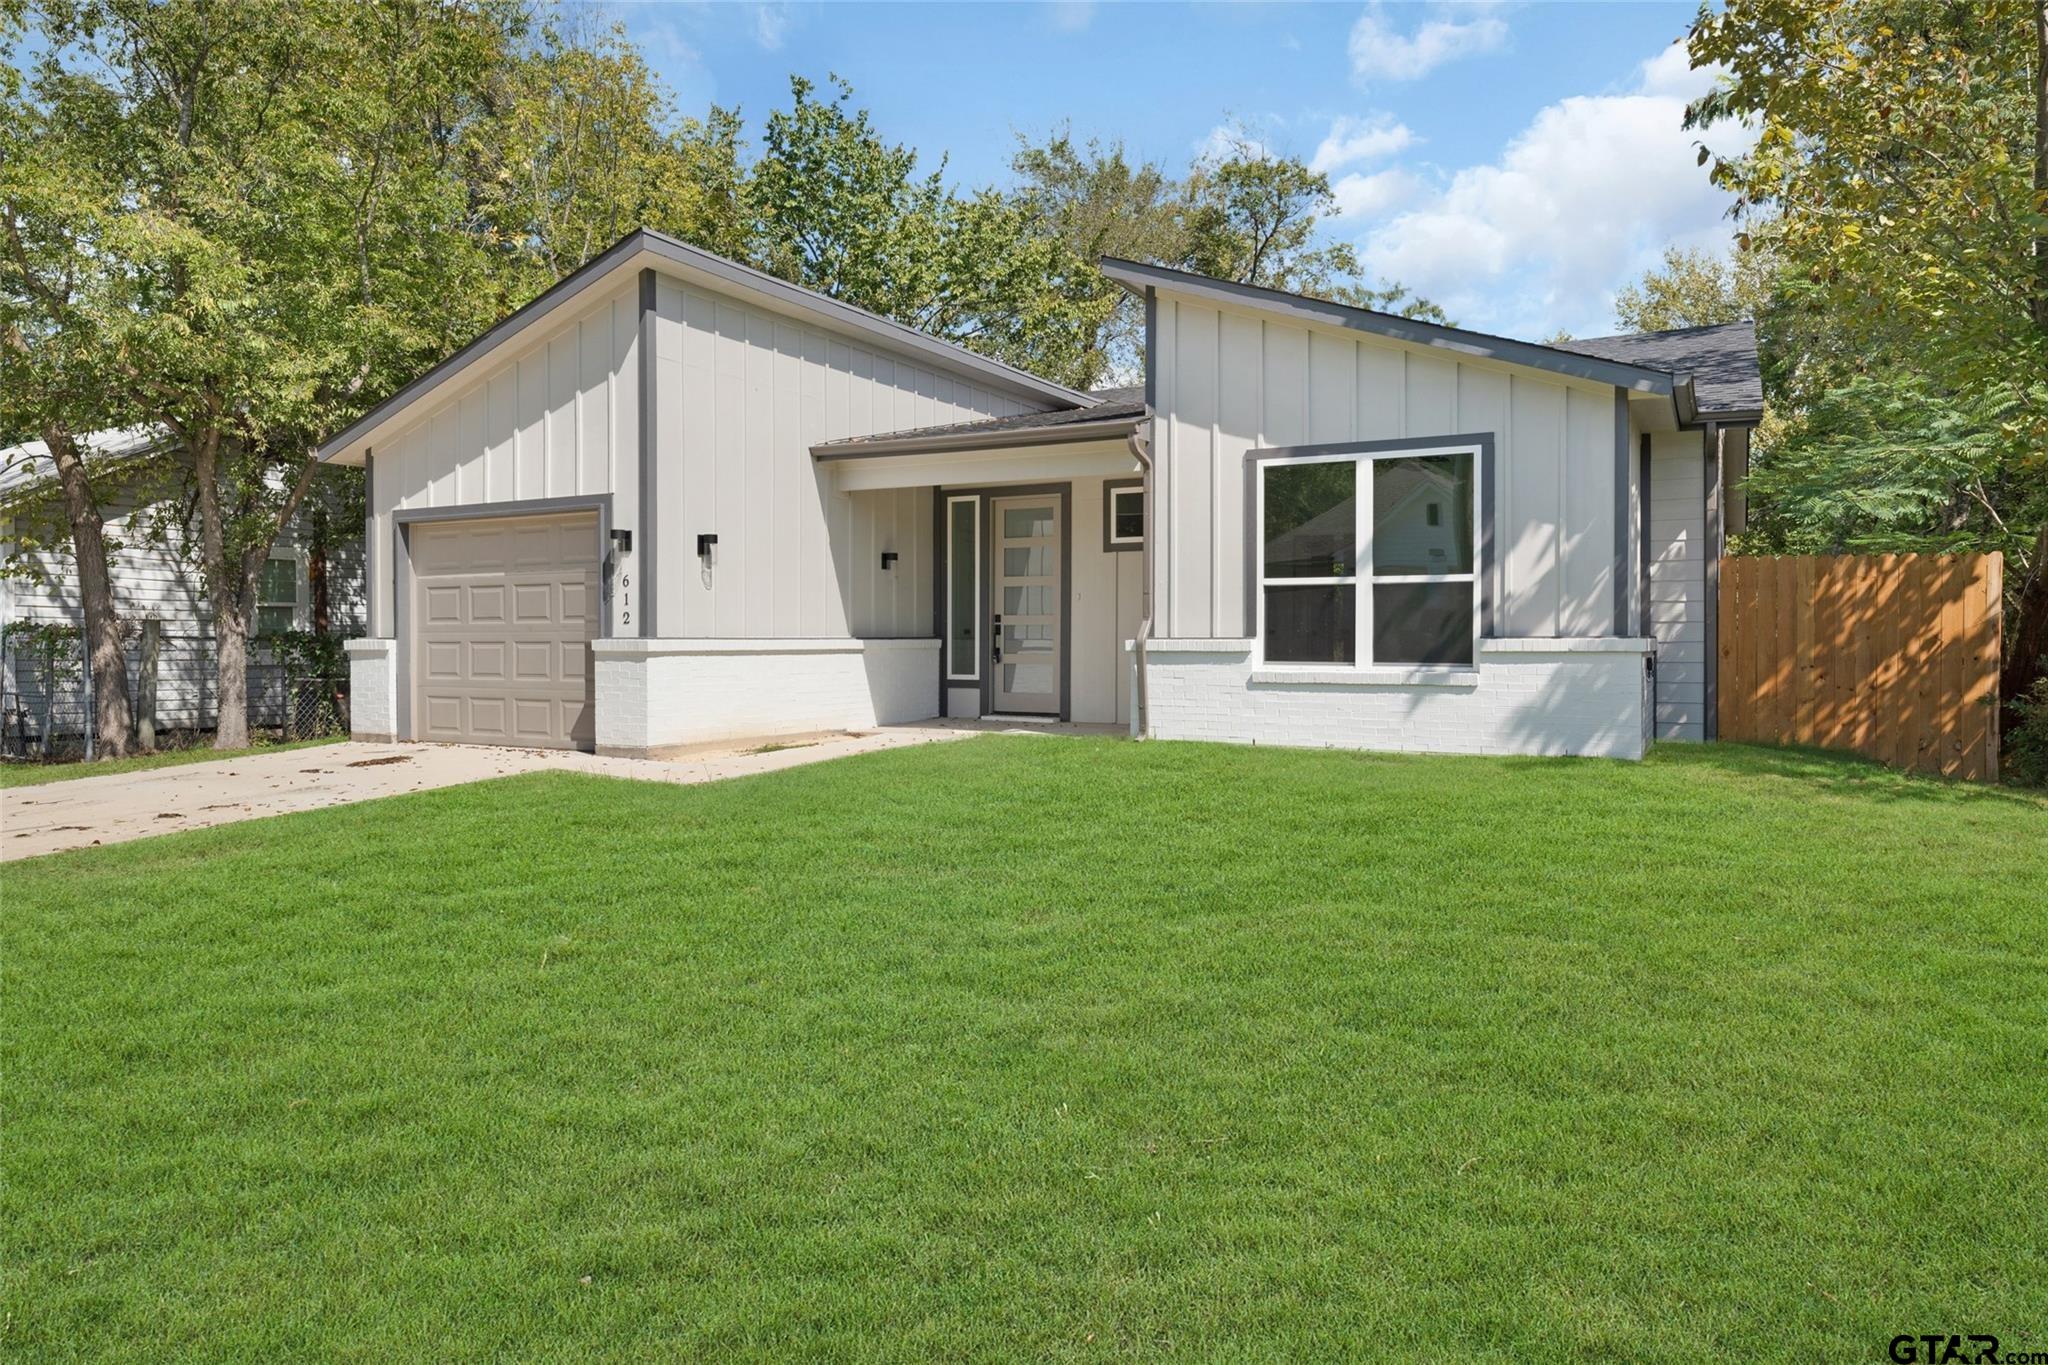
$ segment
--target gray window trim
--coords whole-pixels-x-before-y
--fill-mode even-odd
[[[1478,447],[1479,517],[1476,539],[1477,563],[1474,570],[1480,598],[1480,640],[1494,637],[1499,565],[1495,550],[1495,435],[1490,431],[1421,438],[1417,437],[1367,441],[1350,441],[1251,449],[1244,456],[1244,629],[1247,636],[1255,635],[1258,612],[1260,542],[1257,521],[1259,465],[1265,461],[1320,455],[1376,455],[1447,446],[1470,445]]]
[[[1103,553],[1141,552],[1144,547],[1145,535],[1135,540],[1118,541],[1113,538],[1115,495],[1118,490],[1138,490],[1142,517],[1144,504],[1144,480],[1140,478],[1105,479],[1103,486]],[[1145,532],[1149,536],[1150,526],[1148,520],[1145,524]]]
[[[1304,296],[1106,256],[1100,264],[1105,277],[1135,293],[1163,287],[1210,300],[1289,315],[1469,357],[1492,359],[1650,394],[1676,396],[1690,392],[1690,377],[1374,311]]]
[[[403,408],[455,378],[497,348],[591,290],[644,253],[818,317],[838,327],[872,337],[900,351],[908,351],[955,372],[966,371],[1007,392],[1062,407],[1093,407],[1101,401],[856,307],[800,287],[644,227],[629,234],[376,406],[319,448],[318,459],[328,460],[384,423]]]
[[[1614,400],[1615,425],[1614,440],[1614,536],[1612,578],[1614,598],[1613,636],[1624,637],[1629,633],[1630,577],[1628,573],[1628,553],[1631,528],[1629,474],[1629,402],[1626,391],[1617,388]]]
[[[653,268],[642,269],[639,279],[639,320],[637,340],[638,404],[638,463],[639,485],[636,502],[638,508],[633,567],[638,576],[640,591],[638,634],[643,638],[657,638],[657,498],[658,490],[656,374],[657,276]]]
[[[1073,604],[1071,500],[1072,482],[1025,485],[989,485],[935,488],[935,496],[942,504],[946,498],[972,496],[979,498],[979,551],[985,562],[978,568],[980,621],[978,631],[986,628],[991,619],[991,575],[986,561],[993,548],[992,503],[999,498],[1058,495],[1060,506],[1061,532],[1061,612],[1060,643],[1061,663],[1059,719],[1066,722],[1071,716],[1071,647]],[[991,713],[993,673],[987,666],[986,651],[976,648],[980,711],[985,716]],[[941,709],[944,714],[944,688],[974,685],[964,680],[946,682],[945,635],[941,630]],[[934,561],[939,574],[949,573],[943,536]]]
[[[480,503],[445,507],[394,510],[392,579],[397,663],[397,690],[394,720],[397,740],[410,740],[415,737],[411,675],[413,577],[410,541],[410,529],[420,524],[592,511],[596,512],[601,584],[598,639],[611,637],[611,586],[615,566],[609,536],[612,523],[612,495],[608,494]]]
[[[1721,476],[1721,428],[1717,422],[1708,422],[1704,434],[1704,509],[1706,548],[1705,572],[1705,612],[1706,616],[1702,732],[1706,740],[1718,739],[1718,622],[1720,562],[1723,551]]]

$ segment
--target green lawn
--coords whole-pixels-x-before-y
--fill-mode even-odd
[[[0,763],[0,788],[40,785],[82,778],[137,771],[338,743],[342,736],[282,743],[266,743],[242,749],[222,751],[204,747],[162,751],[94,762],[41,763],[28,761],[11,761]]]
[[[12,864],[4,875],[4,1191],[0,1193],[5,1355],[202,1359],[923,1358],[1880,1359],[1897,1333],[1995,1332],[2008,1349],[2048,1349],[2048,803],[1791,752],[1663,750],[1649,763],[1402,758],[1035,737],[983,737],[691,789],[551,773]]]

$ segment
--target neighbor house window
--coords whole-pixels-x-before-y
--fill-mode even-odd
[[[295,629],[299,618],[300,591],[304,578],[302,566],[296,557],[278,556],[267,560],[258,576],[255,626],[257,636],[272,636]]]
[[[947,500],[947,585],[946,589],[947,649],[946,673],[949,680],[974,681],[979,678],[980,566],[978,497],[955,497]]]
[[[1109,484],[1105,486],[1105,546],[1110,549],[1135,549],[1143,546],[1145,531],[1143,483]]]
[[[1477,506],[1477,452],[1470,449],[1419,448],[1380,454],[1335,453],[1301,457],[1276,456],[1259,464],[1259,632],[1264,660],[1271,663],[1412,666],[1472,666],[1478,629]]]

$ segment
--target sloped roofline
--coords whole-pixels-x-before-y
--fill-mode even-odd
[[[1220,302],[1326,323],[1460,356],[1494,360],[1622,388],[1630,392],[1673,397],[1683,423],[1694,419],[1691,376],[1600,358],[1253,285],[1247,285],[1175,269],[1104,256],[1099,265],[1106,277],[1141,297],[1147,288],[1168,289]]]
[[[664,263],[701,273],[720,282],[813,314],[831,326],[872,337],[899,351],[919,355],[942,367],[971,372],[992,386],[1058,407],[1089,407],[1099,400],[880,316],[691,245],[644,226],[635,230],[383,401],[319,448],[319,459],[326,461],[359,443],[402,411],[462,375],[480,360],[597,287],[642,264]]]

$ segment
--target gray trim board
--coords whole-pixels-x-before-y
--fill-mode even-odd
[[[366,585],[365,634],[374,639],[379,636],[380,621],[375,594],[378,577],[377,537],[376,532],[374,455],[372,450],[366,449],[364,463],[365,495],[364,560],[364,581]]]
[[[1705,599],[1705,639],[1704,662],[1703,739],[1718,739],[1718,592],[1720,577],[1720,560],[1723,550],[1721,478],[1721,434],[1719,423],[1709,421],[1705,428],[1704,443]]]
[[[414,525],[464,520],[477,520],[586,511],[596,512],[601,585],[598,638],[610,638],[611,582],[614,568],[609,533],[612,522],[612,494],[605,494],[395,510],[393,516],[394,558],[392,576],[396,624],[397,690],[394,719],[398,739],[409,741],[415,738],[412,710],[411,663],[411,601],[413,585],[409,532]]]
[[[643,253],[814,315],[844,329],[864,334],[952,369],[970,371],[1003,390],[1060,406],[1094,407],[1099,400],[815,292],[799,287],[644,227],[630,233],[478,337],[374,407],[319,449],[318,458],[326,461],[388,420],[395,412],[462,373],[491,351],[602,283]]]
[[[1491,359],[1611,385],[1637,392],[1670,396],[1690,382],[1669,372],[1612,361],[1534,344],[1396,316],[1290,293],[1112,257],[1102,257],[1100,267],[1104,276],[1134,293],[1163,287],[1215,301],[1253,307],[1475,358]]]
[[[638,488],[635,565],[641,584],[639,635],[643,638],[658,638],[656,617],[657,605],[656,541],[658,476],[657,464],[655,335],[657,322],[657,274],[652,268],[640,271],[637,349],[638,391]]]
[[[1613,634],[1618,637],[1627,637],[1629,624],[1630,580],[1628,570],[1628,555],[1630,531],[1629,446],[1629,420],[1628,399],[1625,391],[1617,389],[1615,394],[1614,475],[1614,545],[1612,575],[1614,598]]]
[[[1478,483],[1479,524],[1475,529],[1477,563],[1474,575],[1480,598],[1480,639],[1494,637],[1499,565],[1495,553],[1495,434],[1489,431],[1422,438],[1416,437],[1366,441],[1344,441],[1282,447],[1257,448],[1247,451],[1244,458],[1245,588],[1244,633],[1255,634],[1258,613],[1260,529],[1256,523],[1258,466],[1264,461],[1318,455],[1354,454],[1373,455],[1441,446],[1474,445],[1479,450],[1474,476]],[[1370,573],[1363,573],[1359,577],[1369,585]]]
[[[948,655],[950,623],[944,617],[948,597],[946,505],[943,488],[935,486],[932,491],[934,564],[932,583],[932,605],[933,635],[940,643],[937,666],[938,685],[937,700],[939,718],[948,716]]]
[[[1144,547],[1144,536],[1134,542],[1116,542],[1112,540],[1114,504],[1114,490],[1136,488],[1140,490],[1141,507],[1143,502],[1144,480],[1140,477],[1129,478],[1105,479],[1103,483],[1102,546],[1104,553],[1118,553],[1141,552]],[[1146,536],[1150,534],[1150,526],[1148,521],[1145,526]]]
[[[1144,402],[1149,414],[1157,410],[1157,389],[1156,342],[1158,326],[1158,301],[1156,288],[1148,286],[1143,290],[1144,314]]]
[[[1643,638],[1654,638],[1651,602],[1651,575],[1652,553],[1651,537],[1652,449],[1651,434],[1646,432],[1639,437],[1639,504],[1642,510],[1642,519],[1639,549],[1639,587],[1640,591],[1639,618]]]

